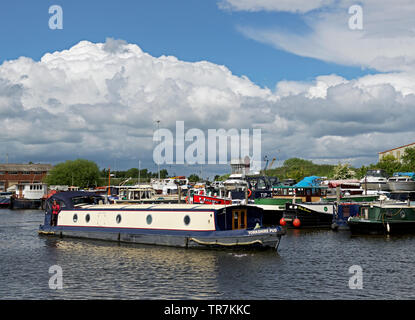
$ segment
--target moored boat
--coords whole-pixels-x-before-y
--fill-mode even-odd
[[[360,181],[361,185],[364,190],[368,190],[387,191],[389,190],[388,180],[388,176],[384,170],[380,169],[371,169],[369,170],[368,170],[365,176]]]
[[[255,201],[256,204],[264,204],[277,205],[281,206],[281,210],[285,210],[285,203],[319,202],[326,196],[327,186],[320,186],[320,177],[312,176],[305,178],[296,184],[290,186],[286,185],[280,185],[272,187],[272,197],[265,198],[261,198]]]
[[[349,179],[345,180],[326,180],[323,185],[326,185],[328,188],[326,197],[322,198],[322,201],[327,202],[332,202],[336,201],[348,203],[351,202],[363,202],[374,201],[378,199],[379,195],[377,191],[365,191],[361,186],[359,180],[355,179]],[[338,190],[336,189],[340,189],[338,194]]]
[[[47,185],[43,183],[20,183],[7,189],[14,193],[10,199],[10,209],[41,209],[44,201],[44,197],[47,193]]]
[[[310,176],[293,185],[287,185],[283,184],[272,187],[273,193],[271,197],[255,199],[255,204],[265,206],[272,206],[277,209],[271,211],[267,211],[266,215],[267,217],[267,221],[272,222],[280,223],[285,215],[287,219],[284,225],[292,226],[292,222],[295,220],[296,216],[293,211],[297,210],[297,206],[290,206],[294,204],[320,202],[326,195],[327,186],[320,186],[321,178],[316,176]]]
[[[348,224],[352,233],[355,234],[387,234],[410,233],[415,232],[415,207],[409,202],[384,202],[381,201],[373,203],[367,204],[360,206],[359,214],[348,219]]]
[[[333,231],[342,230],[350,230],[348,225],[347,222],[349,218],[358,215],[362,204],[361,202],[352,202],[348,203],[340,202],[342,203],[338,203],[335,207],[335,210],[333,215],[333,219],[331,227]]]
[[[44,224],[39,226],[39,234],[52,235],[63,237],[75,237],[108,240],[114,241],[182,247],[217,248],[278,248],[281,237],[285,232],[280,226],[272,227],[262,227],[263,208],[253,205],[208,205],[186,204],[155,205],[151,204],[102,204],[102,198],[93,193],[79,192],[62,192],[54,195],[48,199],[47,207]],[[54,200],[58,201],[62,209],[58,216],[57,226],[51,226],[51,204]]]
[[[388,178],[388,184],[390,191],[394,192],[405,191],[415,191],[415,173],[411,172],[398,172],[393,174],[393,176]]]
[[[332,223],[334,210],[334,204],[330,203],[287,203],[283,216],[280,223],[289,227],[299,228],[322,227],[330,227]]]

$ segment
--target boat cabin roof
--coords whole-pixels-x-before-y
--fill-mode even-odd
[[[282,185],[278,186],[273,186],[272,189],[328,189],[328,187],[326,186],[293,186],[289,186]]]
[[[226,206],[224,205],[190,204],[100,204],[96,205],[92,204],[80,204],[74,206],[76,207],[86,209],[132,209],[165,210],[219,210],[226,207],[230,207],[230,205]]]

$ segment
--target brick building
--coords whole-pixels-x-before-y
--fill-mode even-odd
[[[378,153],[379,157],[379,162],[384,156],[389,155],[393,155],[397,160],[402,161],[402,157],[405,152],[406,149],[409,148],[413,148],[415,147],[415,143],[411,143],[406,145],[391,149],[381,152]]]
[[[0,191],[6,191],[8,187],[15,185],[19,183],[31,183],[42,182],[44,178],[47,174],[52,168],[52,164],[0,164]]]

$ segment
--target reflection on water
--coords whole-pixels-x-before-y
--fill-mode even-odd
[[[415,236],[384,237],[380,236],[352,237],[348,231],[333,232],[329,230],[289,230],[282,240],[277,255],[273,250],[256,252],[252,251],[219,251],[122,244],[100,241],[38,236],[37,229],[43,218],[42,211],[18,211],[0,210],[0,298],[5,299],[352,299],[356,298],[375,299],[415,299],[415,285],[412,280],[415,269],[413,247],[415,243]],[[348,284],[350,275],[348,271],[351,265],[360,265],[363,270],[363,290],[350,290]],[[61,265],[63,274],[63,290],[49,290],[48,282],[51,275],[47,272],[52,265]]]

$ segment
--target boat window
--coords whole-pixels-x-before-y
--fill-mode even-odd
[[[88,213],[85,218],[86,222],[88,223],[90,220],[90,216]]]
[[[119,213],[116,217],[116,222],[119,224],[121,221],[121,216]]]
[[[152,222],[152,217],[150,213],[148,216],[147,214],[146,221],[149,226]]]
[[[187,214],[184,218],[184,221],[185,225],[189,225],[190,223],[190,218]]]
[[[77,214],[74,214],[73,217],[73,222],[75,222],[76,223],[78,219],[78,218]]]
[[[266,183],[263,179],[259,179],[259,180],[257,184],[256,189],[266,189],[267,187]]]

